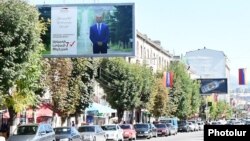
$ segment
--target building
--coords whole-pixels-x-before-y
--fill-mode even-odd
[[[219,51],[210,49],[207,49],[205,46],[203,49],[199,49],[194,51],[190,51],[185,54],[185,59],[188,66],[194,71],[195,71],[196,75],[198,75],[200,79],[211,79],[226,78],[228,83],[230,80],[230,68],[228,64],[228,59],[226,55],[225,55],[223,51]],[[229,95],[227,94],[225,94],[215,93],[214,96],[219,98],[217,99],[220,100],[226,100],[228,103],[230,100]],[[229,87],[228,84],[227,87]]]
[[[131,63],[135,63],[146,64],[152,68],[155,73],[157,70],[161,70],[165,69],[169,66],[172,59],[173,55],[171,54],[161,46],[161,42],[158,40],[152,40],[145,34],[140,33],[137,29],[136,38],[136,42],[135,57],[131,57],[127,60]]]

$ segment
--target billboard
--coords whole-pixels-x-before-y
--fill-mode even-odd
[[[226,77],[224,80],[224,78],[222,79],[198,79],[200,82],[200,93],[203,94],[210,94],[214,93],[219,94],[227,94],[228,92],[228,85]]]
[[[37,5],[37,8],[40,14],[40,19],[44,20],[47,25],[46,35],[42,35],[42,39],[45,46],[45,49],[43,53],[43,57],[118,57],[135,56],[135,32],[134,3],[124,3],[120,4],[116,3],[108,4],[99,4],[74,4],[52,5]]]

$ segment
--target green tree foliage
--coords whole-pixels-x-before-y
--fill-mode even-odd
[[[210,118],[214,120],[217,120],[223,118],[229,118],[231,117],[233,113],[232,114],[232,109],[230,105],[225,101],[217,101],[219,102],[214,102],[211,108],[210,109]]]
[[[169,70],[174,72],[174,82],[173,87],[170,92],[172,94],[172,98],[175,103],[174,102],[174,107],[176,107],[176,111],[172,111],[174,112],[173,114],[177,116],[177,117],[181,119],[185,119],[188,117],[191,110],[190,104],[191,102],[191,95],[190,84],[187,72],[186,71],[184,64],[183,64],[179,62],[174,62],[170,65],[170,69]]]
[[[137,108],[146,108],[147,106],[147,104],[150,100],[151,95],[153,90],[153,88],[156,82],[155,78],[152,72],[148,67],[144,65],[139,66],[136,64],[132,64],[137,67],[138,70],[139,68],[139,73],[137,74],[140,79],[140,85],[142,89],[141,90],[139,93],[139,103],[136,105],[134,106]]]
[[[53,112],[60,112],[62,117],[67,117],[68,115],[67,109],[65,109],[65,105],[69,104],[68,103],[67,98],[67,94],[69,86],[69,82],[71,75],[72,67],[72,63],[70,59],[68,58],[52,58],[50,59],[49,60],[50,67],[49,74],[49,87],[52,97]]]
[[[166,87],[162,85],[164,84],[163,83],[162,79],[158,78],[153,86],[153,90],[151,94],[152,97],[151,98],[149,104],[150,102],[149,109],[150,113],[152,113],[155,117],[159,118],[157,117],[163,116],[168,114],[168,107],[167,109],[168,101],[168,92]]]
[[[174,62],[172,62],[169,68],[169,71],[171,71],[174,73],[174,77],[173,88],[170,89],[171,101],[169,107],[171,107],[171,112],[170,110],[171,115],[174,115],[181,119],[186,119],[190,117],[192,113],[192,111],[197,111],[200,104],[200,100],[198,94],[199,89],[197,84],[191,80],[188,73],[187,72],[186,67],[183,63],[176,61]]]
[[[131,24],[133,23],[132,20],[133,13],[132,8],[131,6],[117,6],[116,9],[112,15],[110,15],[110,19],[108,20],[107,20],[110,25],[111,29],[110,30],[111,38],[112,36],[111,41],[112,43],[117,44],[120,42],[124,43],[123,44],[123,48],[128,47],[129,47],[130,38],[131,38],[133,33],[132,28],[133,25]],[[131,45],[130,47],[132,47]]]
[[[200,89],[200,83],[196,80],[195,79],[192,83],[192,88],[191,103],[191,116],[193,116],[199,113],[199,109],[201,105],[202,101],[201,102],[202,98],[200,94],[199,87]]]
[[[43,30],[43,24],[39,22],[38,15],[39,15],[35,7],[32,6],[21,0],[2,0],[0,3],[0,92],[3,96],[5,103],[9,110],[10,115],[10,119],[12,122],[16,112],[22,111],[28,106],[33,105],[36,101],[37,95],[36,97],[35,92],[39,86],[38,87],[41,71],[41,65],[40,61],[41,57],[42,46],[40,43],[40,36]]]
[[[71,73],[71,77],[69,81],[69,88],[68,93],[66,99],[67,103],[65,106],[65,110],[68,111],[68,114],[75,114],[76,116],[84,112],[85,108],[87,108],[92,101],[91,101],[94,94],[94,79],[97,74],[97,72],[98,60],[79,58],[73,58],[72,61],[73,68]]]
[[[101,64],[101,72],[99,77],[98,80],[103,88],[104,88],[105,92],[107,95],[107,100],[114,109],[117,109],[118,117],[120,121],[123,116],[123,114],[125,110],[130,110],[136,107],[146,106],[146,104],[148,101],[150,96],[149,96],[151,88],[150,86],[152,86],[149,80],[150,76],[150,69],[139,65],[137,64],[130,64],[123,59],[121,58],[116,58],[112,59],[104,59]]]

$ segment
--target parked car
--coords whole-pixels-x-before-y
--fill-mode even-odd
[[[77,131],[75,127],[58,127],[54,128],[54,129],[56,137],[56,141],[67,141],[65,140],[69,141],[67,140],[72,141],[82,141],[82,139],[79,132]]]
[[[7,141],[28,141],[26,140],[33,141],[39,141],[43,140],[50,141],[55,141],[55,133],[51,125],[46,123],[42,123],[38,124],[26,124],[18,126],[14,134],[9,137]]]
[[[189,132],[190,130],[188,123],[189,122],[185,120],[182,120],[178,121],[178,132]]]
[[[171,123],[166,123],[167,126],[169,130],[170,135],[176,135],[178,131],[176,129]]]
[[[144,137],[144,138],[148,138],[148,139],[154,136],[157,136],[157,129],[153,124],[145,123],[137,123],[139,124],[134,124],[134,127],[136,131],[136,134],[137,138]]]
[[[194,132],[192,131],[195,131],[195,127],[196,128],[194,124],[192,122],[188,122],[188,129],[189,127],[190,131]]]
[[[78,126],[78,131],[82,137],[82,140],[85,141],[106,141],[105,133],[101,127],[102,126],[96,125],[84,125],[79,127]]]
[[[136,132],[132,124],[121,124],[120,126],[123,130],[123,138],[125,139],[132,140],[136,140]]]
[[[196,120],[191,120],[188,122],[192,122],[194,126],[194,131],[198,131],[199,130],[199,126]]]
[[[105,133],[106,139],[109,140],[116,140],[114,141],[122,140],[122,141],[124,140],[123,135],[123,129],[117,124],[109,124],[101,126]]]
[[[198,122],[199,130],[204,130],[204,122],[200,121]]]
[[[159,123],[155,124],[156,129],[157,127],[157,132],[158,136],[166,136],[170,135],[170,133],[169,129],[166,124],[162,123]]]

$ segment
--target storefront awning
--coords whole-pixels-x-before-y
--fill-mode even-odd
[[[103,105],[102,105],[98,103],[93,103],[89,105],[89,107],[85,109],[85,112],[96,111],[98,111],[98,113],[105,113],[103,114],[110,113],[116,113],[116,110],[111,108],[112,107],[110,107]]]

